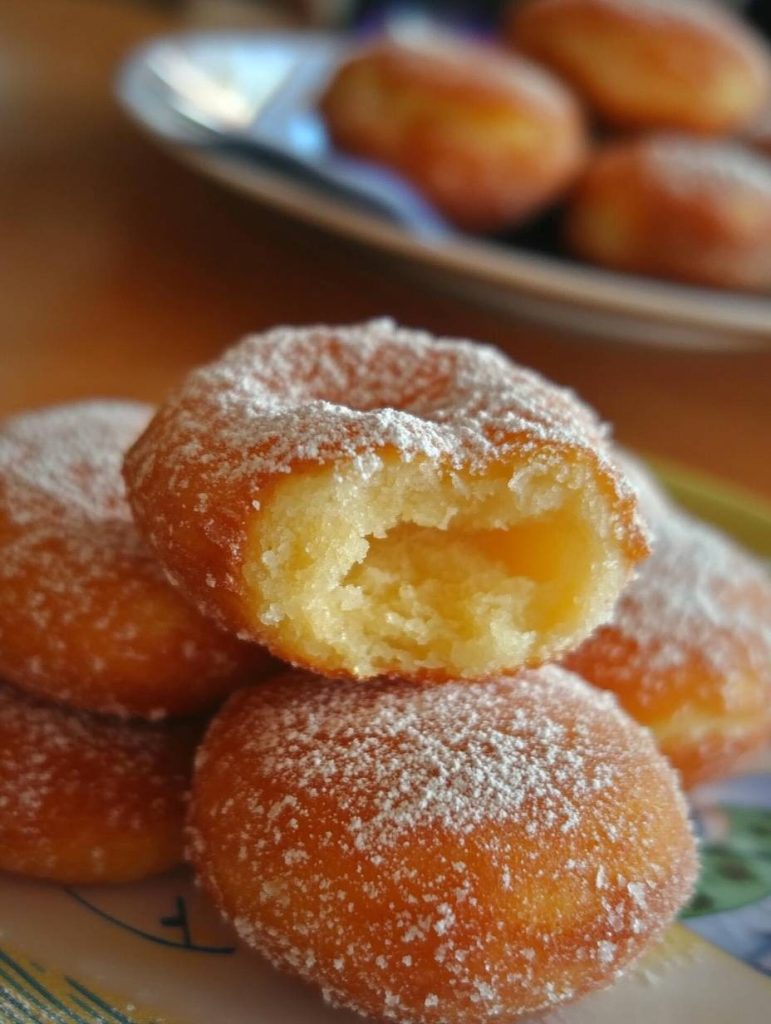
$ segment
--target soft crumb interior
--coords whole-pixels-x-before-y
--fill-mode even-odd
[[[332,671],[341,670],[360,678],[384,674],[418,674],[474,678],[536,662],[561,651],[607,616],[628,570],[612,531],[606,498],[600,496],[590,470],[578,463],[569,468],[561,461],[494,467],[482,474],[454,471],[427,461],[375,457],[289,477],[279,482],[255,518],[245,576],[253,597],[253,615],[273,634],[284,653]]]

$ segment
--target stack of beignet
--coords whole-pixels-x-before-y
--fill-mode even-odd
[[[635,465],[624,466],[594,414],[575,397],[484,345],[432,336],[381,320],[350,327],[279,328],[246,339],[210,365],[197,370],[164,402],[126,453],[124,472],[132,518],[116,475],[121,453],[144,427],[150,410],[109,402],[12,418],[0,433],[0,544],[5,587],[0,604],[1,673],[35,697],[4,689],[0,713],[0,833],[6,868],[47,877],[88,880],[83,855],[90,847],[93,878],[130,878],[174,863],[197,722],[142,724],[94,715],[192,713],[248,681],[214,717],[197,755],[189,817],[189,858],[206,890],[243,939],[281,968],[316,984],[330,1002],[394,1022],[491,1022],[537,1012],[607,984],[659,935],[690,895],[698,861],[678,778],[655,742],[692,781],[727,770],[768,734],[770,586],[750,557],[677,511]],[[660,643],[644,614],[665,590],[684,617]],[[68,830],[69,810],[96,777],[99,784],[77,830]],[[9,780],[16,759],[26,764],[22,797]],[[712,628],[716,639],[700,660],[693,652]],[[78,712],[42,702],[40,696],[90,709]]]
[[[172,867],[182,859],[184,814],[194,748],[203,728],[195,723],[167,720],[206,712],[240,684],[252,680],[271,663],[264,651],[229,636],[205,619],[172,587],[131,520],[121,473],[123,455],[152,417],[152,407],[132,402],[90,401],[17,415],[0,424],[0,679],[0,783],[0,867],[65,882],[124,881]]]

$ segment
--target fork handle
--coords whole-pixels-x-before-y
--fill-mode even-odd
[[[447,234],[447,228],[437,214],[406,185],[386,172],[362,162],[336,160],[334,165],[326,161],[320,171],[311,161],[295,155],[254,136],[224,135],[217,144],[217,149],[251,161],[258,160],[261,164],[348,206],[355,206],[364,212],[378,216],[398,225],[408,227],[423,238],[438,238]],[[376,194],[378,189],[398,189],[399,197],[398,204]]]

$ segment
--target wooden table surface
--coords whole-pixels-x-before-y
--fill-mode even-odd
[[[195,176],[158,151],[122,118],[111,95],[111,77],[122,55],[144,37],[182,24],[179,17],[139,5],[101,0],[0,0],[0,414],[78,396],[128,395],[158,400],[189,366],[210,357],[241,334],[281,322],[343,322],[383,314],[436,331],[488,340],[558,381],[572,386],[612,421],[622,442],[721,476],[771,498],[771,353],[697,354],[574,339],[521,324],[502,314],[428,289],[382,259],[252,205]]]

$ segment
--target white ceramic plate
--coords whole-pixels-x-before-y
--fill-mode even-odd
[[[361,1018],[326,1007],[314,991],[275,973],[247,950],[233,946],[232,936],[216,920],[186,876],[180,873],[132,886],[70,889],[24,882],[0,875],[0,902],[3,932],[0,944],[0,1021],[4,1024],[340,1024],[353,1024]],[[767,1024],[771,999],[771,980],[679,926],[674,926],[662,945],[613,987],[539,1019],[538,1024],[664,1024],[724,1024],[735,1017],[744,1024]]]
[[[296,217],[380,251],[443,288],[508,309],[518,315],[581,333],[596,333],[619,340],[703,348],[736,348],[771,345],[771,299],[676,285],[614,273],[486,239],[457,233],[440,241],[422,241],[411,232],[323,195],[275,170],[201,142],[201,137],[169,109],[148,66],[155,54],[170,42],[177,44],[218,80],[239,86],[246,95],[262,94],[293,59],[319,67],[318,74],[302,76],[306,111],[313,111],[313,97],[346,44],[344,37],[308,33],[192,34],[149,42],[130,57],[119,74],[116,87],[119,100],[133,120],[189,166],[231,188]]]

